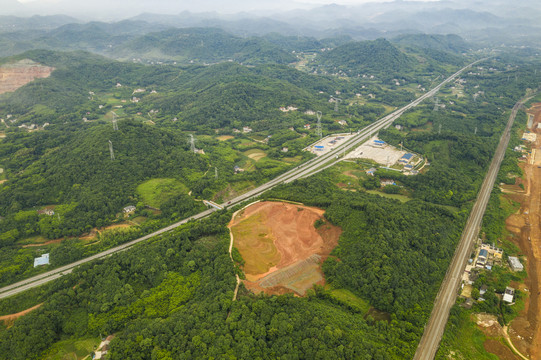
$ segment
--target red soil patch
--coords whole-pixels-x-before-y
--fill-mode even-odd
[[[38,247],[51,244],[60,243],[64,240],[64,238],[60,238],[58,239],[51,240],[41,243],[29,244],[21,246],[24,248],[33,247]]]
[[[269,294],[279,294],[292,291],[303,296],[307,290],[315,283],[325,284],[320,265],[336,246],[342,230],[338,227],[326,223],[316,229],[313,224],[319,219],[323,219],[324,210],[316,208],[286,203],[274,202],[259,202],[244,209],[237,213],[229,224],[234,240],[234,244],[245,260],[244,270],[247,279],[244,283],[247,288],[255,292],[263,291]]]
[[[491,353],[496,355],[501,360],[521,360],[521,358],[513,353],[511,349],[510,349],[499,341],[495,339],[489,339],[484,342],[484,346],[485,350]]]
[[[18,313],[0,316],[0,321],[4,321],[7,326],[12,326],[14,321],[18,318],[25,315],[34,310],[40,307],[43,304],[39,304],[35,306],[25,310]]]
[[[541,359],[541,240],[541,151],[536,149],[534,159],[530,153],[526,162],[519,164],[524,172],[524,179],[517,179],[517,185],[521,183],[525,186],[525,191],[510,192],[504,196],[521,203],[521,208],[519,212],[509,217],[506,221],[506,227],[513,235],[511,239],[520,249],[525,261],[524,265],[527,270],[528,275],[524,282],[519,288],[525,293],[529,295],[525,300],[525,309],[509,324],[509,334],[514,346],[523,354],[530,355],[530,359]],[[533,129],[538,133],[538,138],[532,148],[539,149],[541,145],[541,139],[537,125],[541,120],[541,107],[537,103],[528,112],[534,115]]]
[[[49,77],[54,68],[41,65],[29,60],[23,60],[12,64],[6,64],[0,67],[0,94],[8,92],[12,92],[25,85],[37,78],[45,78]]]

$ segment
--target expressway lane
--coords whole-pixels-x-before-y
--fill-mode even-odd
[[[288,183],[308,176],[320,171],[334,163],[341,153],[352,149],[368,139],[379,130],[389,126],[406,111],[430,97],[434,96],[443,86],[452,81],[468,68],[489,58],[484,58],[471,63],[457,71],[435,87],[410,103],[378,120],[360,131],[341,145],[324,155],[312,159],[298,166],[260,186],[234,198],[230,201],[221,205],[225,207],[232,206],[253,198],[282,183]],[[174,229],[192,220],[198,220],[208,216],[215,211],[210,209],[200,213],[139,238],[81,260],[7,286],[0,289],[0,299],[8,297],[55,279],[70,272],[76,267],[88,262],[106,257],[117,252],[122,251],[141,242]]]
[[[513,108],[506,127],[501,137],[493,158],[467,222],[460,240],[436,298],[431,314],[413,360],[432,360],[435,356],[445,329],[451,308],[454,305],[464,269],[470,256],[470,252],[478,235],[483,217],[502,161],[509,142],[511,129],[520,106],[528,99],[524,99],[516,103]]]

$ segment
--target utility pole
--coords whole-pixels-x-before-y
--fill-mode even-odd
[[[109,149],[112,162],[114,160],[115,160],[114,152],[113,147],[113,145],[111,141],[109,139],[108,143],[109,141]]]
[[[316,133],[319,138],[322,138],[322,132],[321,123],[322,113],[321,111],[317,111],[316,116],[317,114],[317,126]]]

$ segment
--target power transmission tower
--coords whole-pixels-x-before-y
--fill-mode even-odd
[[[118,128],[116,117],[117,116],[115,112],[112,112],[113,118],[112,122],[113,124],[113,128],[115,132],[116,130],[117,132]]]
[[[335,102],[335,103],[334,111],[337,112],[338,112],[338,108],[339,102],[342,102],[342,99],[336,98],[334,98]]]
[[[322,113],[321,111],[317,111],[316,116],[317,114],[317,126],[316,133],[319,138],[322,138],[322,134],[321,121]]]
[[[439,129],[438,134],[441,134],[442,124],[439,124]]]
[[[215,179],[218,179],[218,171],[216,166],[215,169]]]
[[[194,134],[190,134],[190,146],[191,152],[196,153],[195,143],[195,139],[193,135]]]
[[[478,134],[477,133],[478,128],[476,127],[475,126],[474,135]]]
[[[435,104],[433,110],[433,111],[437,112],[439,109],[439,98],[435,97],[434,100]]]
[[[115,160],[114,152],[113,147],[113,145],[111,141],[109,139],[108,143],[109,141],[109,148],[110,152],[111,160]]]

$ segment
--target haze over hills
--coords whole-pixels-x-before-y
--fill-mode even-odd
[[[42,15],[69,14],[85,21],[92,20],[118,21],[128,19],[147,22],[155,26],[190,27],[218,27],[240,36],[261,35],[273,32],[290,35],[308,35],[320,38],[347,34],[358,40],[375,39],[379,37],[387,38],[406,33],[458,34],[466,39],[496,43],[500,41],[509,42],[511,35],[515,41],[538,39],[541,11],[538,2],[527,0],[518,2],[481,0],[474,3],[462,0],[425,2],[415,1],[370,2],[357,5],[345,5],[333,4],[320,6],[316,4],[288,2],[259,2],[239,1],[232,3],[225,3],[208,0],[187,6],[183,3],[171,4],[165,0],[154,2],[149,7],[146,1],[97,2],[77,4],[66,1],[55,3],[28,2],[23,4],[12,0],[2,7],[1,14],[26,16],[38,14]],[[20,21],[15,26],[13,18],[1,17],[0,31],[51,28],[78,21],[74,19],[42,17],[27,22]]]
[[[521,251],[504,226],[517,214],[517,199],[531,187],[518,179],[538,166],[522,159],[541,145],[522,142],[527,115],[518,105],[531,95],[530,103],[541,102],[541,16],[539,0],[418,1],[342,0],[326,5],[324,0],[229,0],[155,0],[0,0],[0,197],[0,360],[26,360],[98,357],[108,350],[107,359],[413,359],[423,334],[440,334],[426,326],[431,313],[450,317],[438,354],[430,359],[491,359],[503,346],[503,329],[494,337],[477,328],[476,315],[486,316],[511,329],[526,299],[531,296],[528,324],[541,324],[541,300],[524,272],[514,272],[507,264],[509,255],[531,267],[533,257]],[[479,269],[479,251],[458,245],[469,215],[482,216],[476,199],[487,200],[492,193],[476,237],[502,251]],[[228,228],[236,214],[250,214],[246,202],[271,200],[279,216],[268,213],[242,220],[250,232]],[[464,292],[451,311],[437,304],[439,286],[453,290],[449,300],[454,303],[456,286],[446,276],[464,280]],[[464,249],[476,269],[461,276],[454,276],[454,249]],[[295,254],[315,232],[325,240],[325,253]],[[248,283],[252,262],[262,266],[257,286]],[[522,243],[537,249],[537,239],[522,229]],[[541,347],[541,328],[533,338],[516,339]],[[514,305],[504,301],[508,286],[516,288]],[[283,229],[277,234],[265,224],[270,220]],[[510,111],[522,121],[511,128]],[[314,210],[318,217],[298,221]],[[508,151],[497,145],[509,140]],[[528,219],[537,219],[533,205]],[[495,165],[502,164],[494,183]]]

